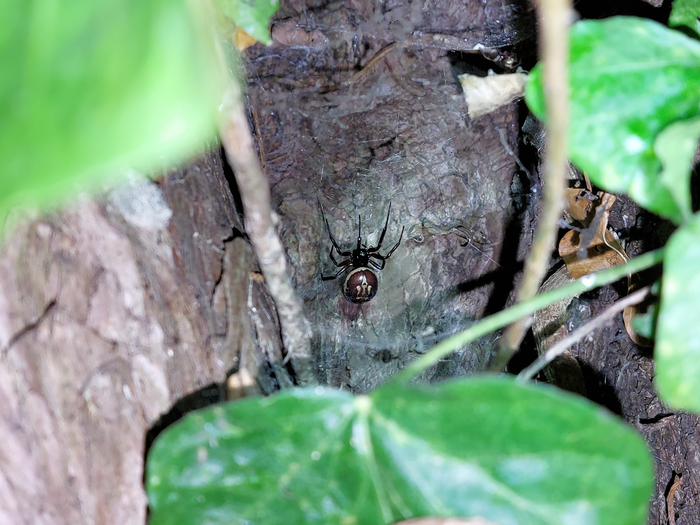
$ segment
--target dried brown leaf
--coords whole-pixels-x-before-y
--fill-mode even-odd
[[[585,189],[577,188],[566,188],[565,193],[565,210],[572,219],[585,224],[590,222],[595,203],[600,199],[597,195]]]
[[[239,27],[237,27],[232,37],[233,42],[235,46],[238,51],[242,51],[258,42],[257,40],[251,36]]]

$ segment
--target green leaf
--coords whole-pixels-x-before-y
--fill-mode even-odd
[[[218,4],[223,13],[239,27],[255,39],[267,45],[272,43],[270,36],[269,28],[270,20],[279,7],[279,0],[218,0]]]
[[[656,335],[656,328],[658,319],[659,307],[659,303],[655,303],[649,306],[648,310],[644,313],[636,315],[632,318],[632,326],[637,334],[651,341],[655,339]]]
[[[655,151],[663,166],[660,176],[660,181],[669,191],[673,197],[685,221],[689,220],[692,214],[690,188],[690,181],[693,159],[698,146],[698,140],[700,136],[700,116],[690,120],[673,123],[659,134],[655,143]]]
[[[650,293],[653,298],[649,305],[646,300],[637,308],[644,313],[638,313],[632,317],[632,327],[637,334],[651,341],[656,338],[656,331],[660,306],[659,299],[661,287],[661,281],[657,280],[651,285]]]
[[[203,49],[193,23],[193,15],[181,0],[112,0],[104,2],[77,0],[62,2],[0,0],[0,115],[0,215],[15,205],[47,205],[127,167],[148,171],[193,154],[213,133],[213,118],[217,97],[210,58]]]
[[[484,377],[419,387],[390,385],[361,398],[324,388],[289,390],[271,397],[217,406],[193,413],[165,431],[155,442],[149,454],[146,479],[153,525],[254,523],[259,524],[388,524],[413,516],[481,516],[496,523],[630,525],[644,523],[652,482],[651,460],[640,437],[617,419],[591,403],[551,388],[517,384],[508,378]]]
[[[696,33],[700,35],[700,0],[674,0],[669,18],[669,26],[686,26]]]
[[[616,17],[601,21],[583,21],[574,25],[570,33],[570,84],[571,112],[569,155],[573,162],[586,173],[596,185],[610,192],[625,192],[647,209],[678,222],[682,221],[682,212],[668,189],[659,178],[661,164],[654,151],[654,144],[659,133],[675,121],[690,119],[700,115],[700,43],[679,32],[671,30],[653,21],[626,17]],[[542,119],[546,116],[545,98],[542,89],[542,68],[539,64],[532,70],[526,90],[526,100],[531,110]]]
[[[656,385],[663,399],[668,405],[677,409],[700,412],[700,333],[697,329],[700,325],[700,310],[697,305],[700,291],[700,215],[696,215],[693,221],[674,232],[669,241],[664,259],[664,269],[662,281],[661,300],[656,336],[655,356],[656,364]]]

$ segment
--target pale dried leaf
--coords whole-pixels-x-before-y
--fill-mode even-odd
[[[460,81],[468,108],[469,118],[475,118],[487,114],[523,96],[524,87],[527,80],[527,74],[523,73],[512,73],[514,74],[492,75],[481,77],[475,75],[465,74],[459,76]]]

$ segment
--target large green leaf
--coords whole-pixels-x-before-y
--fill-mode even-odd
[[[694,156],[698,146],[698,139],[700,135],[700,116],[686,121],[679,121],[670,125],[659,134],[655,143],[655,151],[663,166],[662,170],[659,176],[661,182],[671,194],[685,221],[689,220],[692,213],[690,189],[690,180]]]
[[[696,33],[700,35],[700,20],[698,19],[700,16],[700,0],[674,0],[669,18],[669,26],[685,26],[691,29]]]
[[[255,525],[294,524],[388,524],[411,516],[482,516],[498,524],[559,524],[636,525],[644,523],[652,481],[651,461],[639,436],[603,410],[582,399],[550,388],[516,384],[511,380],[485,377],[420,387],[389,386],[358,398],[337,390],[295,389],[267,398],[217,406],[189,415],[159,436],[149,454],[146,479],[153,525],[250,523]]]
[[[73,0],[68,2],[0,0],[0,194],[0,215],[16,204],[46,204],[126,167],[150,170],[194,153],[212,133],[216,94],[212,64],[193,23],[194,18],[182,0]]]
[[[700,412],[700,326],[700,309],[697,302],[700,295],[700,215],[696,215],[693,221],[675,232],[668,243],[664,260],[664,268],[661,293],[661,302],[656,333],[655,359],[656,363],[656,385],[664,401],[669,405],[678,409]]]
[[[677,31],[671,30],[653,21],[626,17],[618,17],[600,21],[583,21],[574,25],[570,33],[570,83],[571,115],[569,155],[576,165],[589,175],[596,185],[611,192],[626,192],[640,204],[650,210],[678,222],[682,220],[682,212],[659,175],[661,164],[654,151],[654,143],[659,133],[673,122],[692,118],[700,114],[700,43]],[[546,116],[546,99],[542,90],[542,70],[539,64],[532,71],[526,90],[526,100],[532,111],[542,119]]]

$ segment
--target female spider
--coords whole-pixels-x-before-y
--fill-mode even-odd
[[[321,205],[321,212],[332,244],[329,254],[332,261],[340,269],[332,276],[322,276],[322,280],[332,280],[337,278],[349,269],[342,288],[344,297],[352,303],[365,303],[369,301],[376,295],[378,287],[378,277],[373,268],[379,271],[383,269],[386,261],[398,247],[402,239],[404,227],[402,228],[399,240],[389,251],[385,256],[378,253],[381,247],[387,230],[391,207],[390,202],[385,225],[380,236],[377,246],[369,248],[362,244],[361,229],[361,216],[358,220],[358,236],[356,248],[350,251],[341,250],[331,232],[329,224]],[[333,254],[334,249],[342,257],[348,257],[338,263]]]

